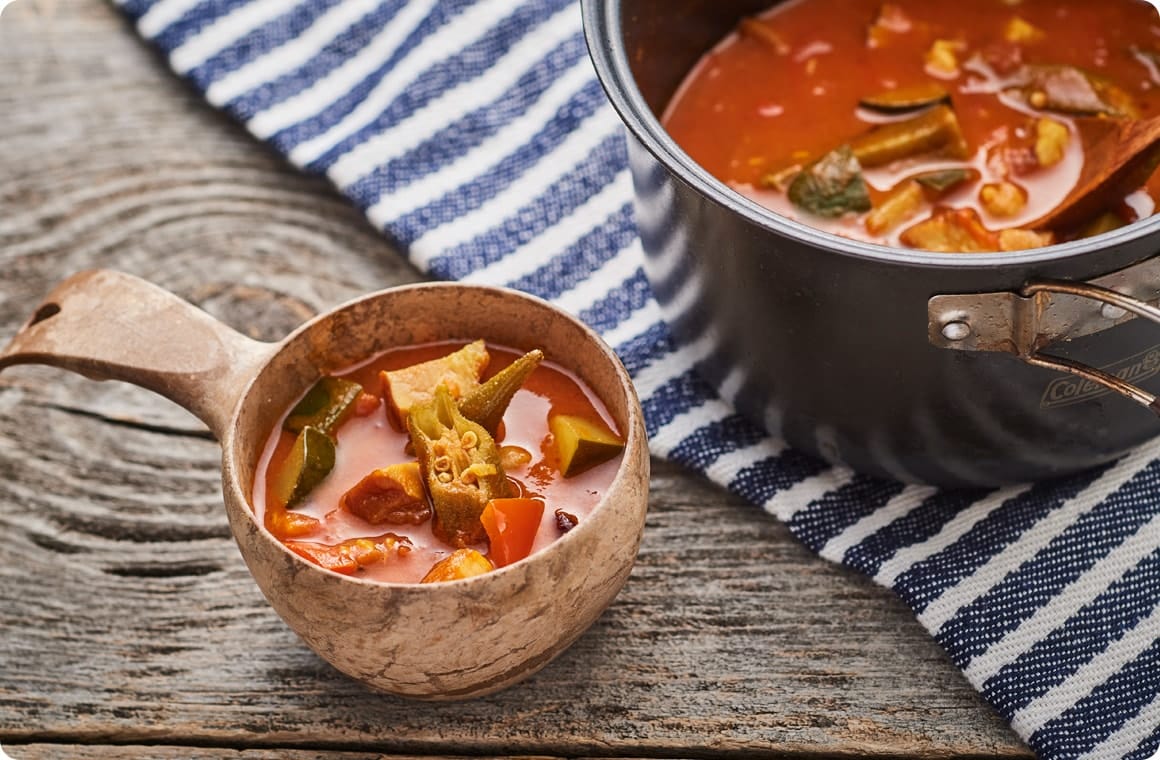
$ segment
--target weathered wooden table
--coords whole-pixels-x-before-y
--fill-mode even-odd
[[[611,757],[1031,757],[1030,752],[980,699],[897,599],[868,580],[814,557],[771,517],[693,475],[655,461],[648,527],[637,567],[618,600],[577,644],[533,679],[496,696],[460,704],[423,704],[370,693],[325,665],[271,611],[252,582],[229,534],[219,492],[217,445],[196,419],[161,398],[119,383],[97,383],[52,369],[19,367],[0,374],[0,746],[15,758],[323,758],[349,760],[383,756],[512,755]],[[0,16],[0,338],[5,342],[54,282],[77,270],[104,266],[154,280],[255,338],[278,339],[309,315],[367,291],[420,278],[326,183],[299,175],[175,79],[109,6],[97,0],[18,0]]]

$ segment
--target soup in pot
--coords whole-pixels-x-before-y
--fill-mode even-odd
[[[1142,0],[983,0],[942,4],[913,0],[787,0],[759,16],[742,19],[734,31],[696,65],[667,107],[662,123],[679,145],[712,175],[771,210],[835,234],[875,243],[940,252],[1010,251],[1033,248],[1105,232],[1153,214],[1160,195],[1160,149],[1146,149],[1130,173],[1072,212],[1043,223],[1076,186],[1085,168],[1084,136],[1160,115],[1160,18],[1152,5]]]

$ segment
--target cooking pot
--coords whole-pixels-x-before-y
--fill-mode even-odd
[[[19,363],[47,364],[79,372],[91,378],[125,380],[160,393],[200,417],[221,443],[223,495],[230,526],[244,560],[271,605],[311,648],[338,669],[377,690],[425,700],[461,699],[490,693],[520,681],[546,665],[595,621],[627,580],[639,546],[647,505],[649,464],[643,416],[628,375],[608,345],[575,318],[537,298],[506,289],[446,283],[421,284],[372,293],[316,317],[276,344],[253,341],[162,289],[127,274],[101,270],[76,274],[53,289],[0,355],[0,370]],[[288,408],[322,375],[343,370],[394,347],[475,337],[522,350],[541,348],[547,357],[574,372],[601,398],[627,441],[621,463],[594,510],[573,529],[526,558],[486,574],[451,582],[420,584],[375,582],[331,572],[293,553],[264,527],[249,504],[252,485],[266,438]]]
[[[1160,297],[1160,216],[1092,238],[1028,251],[978,254],[934,254],[859,242],[826,233],[771,212],[735,192],[701,168],[668,136],[657,119],[688,71],[744,17],[767,9],[771,3],[752,0],[582,0],[585,30],[598,77],[628,129],[628,152],[647,273],[674,338],[694,357],[699,371],[745,414],[796,447],[867,474],[946,486],[986,486],[1051,477],[1097,465],[1160,433],[1160,422],[1142,406],[1155,408],[1160,381],[1160,331],[1147,321],[1160,319],[1154,304]]]

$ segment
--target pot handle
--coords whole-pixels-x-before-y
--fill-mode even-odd
[[[242,393],[258,370],[280,344],[257,342],[237,332],[177,296],[139,278],[115,271],[97,270],[78,273],[57,285],[0,354],[0,370],[15,364],[45,364],[73,371],[95,380],[121,380],[149,389],[179,404],[204,422],[219,441],[223,438]]]
[[[1062,357],[1049,355],[1036,351],[1022,358],[1026,363],[1072,374],[1103,386],[1149,409],[1160,417],[1160,398],[1105,371]],[[1114,308],[1122,310],[1160,324],[1160,308],[1110,289],[1090,284],[1059,281],[1040,281],[1027,284],[1022,290],[1023,297],[1032,297],[1038,293],[1062,293],[1095,300]]]
[[[1101,305],[1098,313],[1106,323],[1103,330],[1138,315],[1160,325],[1160,307],[1095,283],[1048,280],[1029,281],[1018,293],[996,293],[973,296],[936,296],[929,301],[931,342],[943,348],[1012,353],[1028,364],[1075,375],[1121,395],[1160,415],[1160,400],[1157,396],[1106,371],[1063,357],[1043,353],[1042,348],[1054,340],[1099,332],[1089,313],[1077,319],[1075,303],[1058,300],[1056,296],[1094,301]],[[1070,331],[1061,329],[1065,323],[1071,324]]]

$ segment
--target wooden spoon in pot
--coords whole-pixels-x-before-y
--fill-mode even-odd
[[[1027,226],[1034,229],[1064,229],[1083,223],[1108,205],[1108,198],[1119,198],[1142,186],[1160,163],[1160,117],[1140,119],[1082,117],[1074,119],[1084,152],[1084,164],[1075,186],[1056,207]]]

